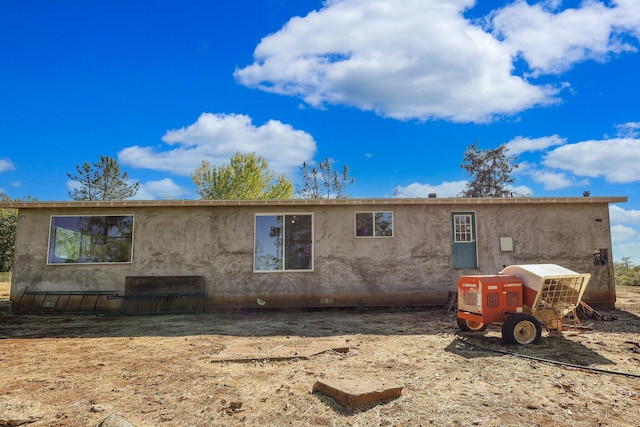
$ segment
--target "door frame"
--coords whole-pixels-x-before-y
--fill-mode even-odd
[[[478,269],[477,235],[476,211],[451,212],[452,248],[453,269]],[[461,229],[465,224],[466,220],[470,220],[469,229]],[[461,223],[455,221],[459,217],[465,217],[465,221]],[[461,226],[456,230],[456,225]]]

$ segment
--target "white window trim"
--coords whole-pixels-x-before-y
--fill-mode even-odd
[[[358,211],[354,212],[354,238],[359,239],[384,239],[393,238],[395,234],[395,227],[394,212],[390,210],[368,210],[366,211]],[[375,236],[375,213],[384,213],[386,212],[391,213],[392,223],[391,236]],[[357,215],[358,213],[372,214],[373,224],[373,235],[369,236],[357,236]]]
[[[453,224],[454,232],[453,239],[454,243],[471,243],[475,242],[474,229],[475,229],[474,216],[475,216],[473,212],[455,213],[454,211],[453,215],[453,219],[454,223]],[[470,228],[468,232],[466,230],[462,233],[459,234],[469,234],[469,240],[457,240],[457,234],[455,229],[456,223],[456,217],[464,217],[462,216],[470,218],[469,219]]]
[[[275,274],[290,273],[301,273],[314,272],[315,266],[315,224],[313,212],[260,212],[254,214],[253,229],[254,235],[252,263],[252,269],[254,273],[263,274],[270,274],[277,273]],[[257,270],[256,268],[256,218],[259,216],[288,216],[296,215],[307,215],[311,216],[311,269],[304,269],[288,270],[284,269],[272,270]],[[282,250],[284,251],[284,245]],[[284,259],[284,253],[283,254],[282,253]]]

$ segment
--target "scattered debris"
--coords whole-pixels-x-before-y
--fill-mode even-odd
[[[637,349],[640,350],[640,343],[631,341],[625,341],[626,344],[631,344],[635,346],[636,348],[632,349],[635,350]]]
[[[445,312],[449,313],[450,312],[457,312],[457,301],[458,293],[455,291],[449,291],[448,296],[448,300],[445,306]]]
[[[131,423],[125,418],[120,415],[116,414],[111,414],[102,421],[97,427],[136,427]]]
[[[239,412],[243,411],[242,407],[243,403],[238,401],[230,402],[227,404],[226,400],[222,399],[221,404],[224,406],[221,408],[221,412],[226,415],[232,415]]]
[[[284,340],[284,342],[276,340],[261,344],[254,341],[245,341],[234,343],[218,354],[214,356],[211,362],[240,362],[263,361],[276,361],[296,359],[300,359],[307,360],[313,356],[331,351],[343,353],[349,352],[349,345],[344,340],[336,339],[308,339]]]
[[[36,422],[42,418],[41,409],[36,403],[23,403],[11,401],[6,401],[4,402],[0,402],[0,426],[16,426],[25,425]]]

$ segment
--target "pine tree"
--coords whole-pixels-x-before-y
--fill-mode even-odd
[[[514,191],[508,186],[515,181],[511,177],[511,173],[518,165],[514,163],[517,157],[507,155],[507,149],[506,145],[501,145],[495,149],[482,150],[478,148],[476,141],[475,143],[466,149],[463,162],[460,166],[465,169],[472,179],[461,194],[462,197],[478,198],[499,197],[514,197]]]
[[[67,173],[67,176],[78,184],[76,188],[69,192],[69,196],[74,200],[123,200],[135,196],[139,188],[139,183],[129,184],[127,171],[121,174],[119,166],[116,160],[107,156],[101,156],[99,162],[92,165],[86,162],[82,165],[76,165],[76,175]]]

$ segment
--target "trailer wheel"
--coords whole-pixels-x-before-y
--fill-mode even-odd
[[[487,324],[471,320],[461,318],[457,318],[457,322],[459,327],[461,331],[468,332],[476,332],[483,331],[487,328]]]
[[[528,314],[518,313],[507,318],[502,327],[502,337],[503,341],[509,344],[517,344],[522,345],[539,343],[542,331],[542,327],[539,321],[533,316]]]

